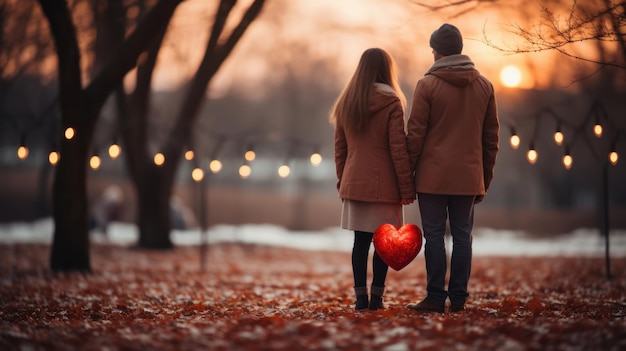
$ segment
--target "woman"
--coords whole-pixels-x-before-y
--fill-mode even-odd
[[[371,48],[363,53],[354,74],[334,105],[330,118],[335,127],[334,141],[338,191],[343,203],[341,228],[354,231],[354,244],[352,254],[352,262],[356,299],[355,310],[368,309],[375,310],[384,308],[382,299],[388,267],[375,251],[373,257],[373,280],[371,286],[371,300],[369,300],[366,283],[368,255],[374,232],[381,224],[390,223],[400,227],[403,223],[402,205],[411,204],[415,198],[413,178],[410,167],[406,141],[404,112],[405,98],[398,85],[395,62],[387,52],[378,48]]]

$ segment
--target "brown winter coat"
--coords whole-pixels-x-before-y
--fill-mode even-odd
[[[415,192],[448,195],[484,195],[488,189],[491,182],[498,149],[499,135],[499,124],[493,85],[478,73],[469,57],[462,55],[451,55],[439,59],[417,84],[414,93],[412,107],[408,123],[408,140],[411,166],[415,171]]]
[[[370,96],[370,117],[368,130],[360,133],[345,129],[338,119],[335,128],[335,159],[338,182],[339,197],[345,199],[381,203],[400,203],[401,198],[410,199],[415,197],[412,173],[410,167],[404,125],[404,112],[401,102],[389,86],[377,84]]]

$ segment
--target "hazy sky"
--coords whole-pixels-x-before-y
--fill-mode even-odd
[[[428,41],[431,32],[446,21],[459,27],[464,37],[464,52],[474,60],[479,70],[498,85],[500,70],[508,64],[518,65],[525,73],[528,62],[545,60],[546,55],[508,55],[489,47],[481,41],[484,30],[492,41],[504,45],[513,45],[518,39],[512,34],[505,31],[505,25],[522,21],[521,13],[510,6],[497,10],[492,7],[482,7],[458,18],[451,18],[449,14],[431,12],[407,0],[319,0],[313,1],[269,0],[259,18],[249,29],[212,84],[213,95],[233,84],[244,84],[253,87],[261,86],[269,80],[279,79],[291,69],[299,69],[308,62],[327,60],[333,64],[328,76],[340,86],[344,84],[352,73],[362,52],[369,47],[381,47],[390,51],[398,63],[403,81],[414,82],[429,68],[433,60]],[[204,50],[215,4],[201,0],[189,0],[179,5],[168,36],[167,45],[160,58],[156,89],[173,89],[193,72]],[[524,73],[521,86],[532,87],[536,79]],[[531,12],[534,7],[540,8],[534,1],[525,7]]]

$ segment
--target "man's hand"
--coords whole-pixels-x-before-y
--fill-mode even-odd
[[[414,202],[414,199],[402,199],[401,201],[401,205],[408,205]]]

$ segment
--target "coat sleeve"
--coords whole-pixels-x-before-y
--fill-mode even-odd
[[[347,143],[345,133],[342,124],[338,120],[335,127],[334,136],[334,154],[336,170],[337,180],[337,190],[341,189],[340,188],[342,178],[347,156]]]
[[[411,170],[415,171],[420,156],[423,150],[426,135],[428,130],[430,111],[430,101],[426,89],[426,85],[422,79],[418,81],[413,95],[411,111],[407,125],[408,148]]]
[[[494,168],[499,147],[499,122],[495,97],[493,93],[492,93],[486,112],[483,128],[482,148],[483,150],[483,165],[484,177],[485,193],[488,189],[494,176]]]
[[[404,125],[404,111],[399,99],[392,107],[389,120],[389,147],[399,189],[400,195],[402,199],[415,199],[415,194],[414,185],[408,152],[406,135]]]

